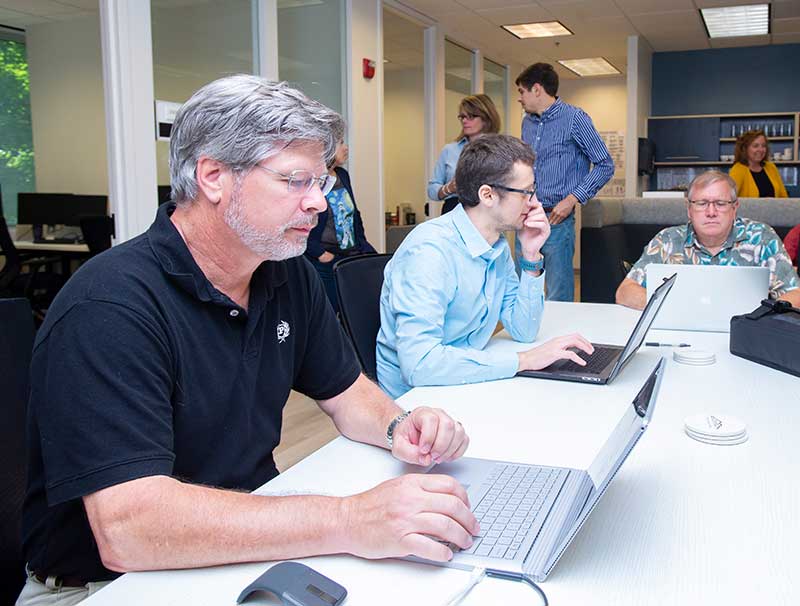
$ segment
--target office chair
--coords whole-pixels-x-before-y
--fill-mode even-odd
[[[26,487],[26,410],[29,391],[29,369],[35,333],[30,304],[26,299],[0,299],[0,395],[0,412],[2,420],[0,424],[0,604],[14,604],[25,581],[25,564],[21,542],[21,530],[22,508]]]
[[[352,257],[341,260],[334,265],[333,271],[340,308],[340,319],[352,343],[363,372],[372,380],[376,380],[376,340],[380,325],[380,294],[383,282],[383,270],[392,255],[388,254],[372,254]]]
[[[100,215],[96,216],[84,216],[79,219],[80,227],[84,241],[89,249],[90,256],[94,256],[110,248],[112,243],[111,240],[115,233],[114,219],[113,216]]]
[[[34,316],[38,322],[42,320],[50,304],[66,281],[66,277],[54,271],[54,267],[62,261],[59,256],[44,257],[33,254],[21,254],[16,248],[11,237],[4,217],[0,214],[0,256],[5,256],[5,263],[0,272],[0,299],[22,297],[27,298],[32,306]]]

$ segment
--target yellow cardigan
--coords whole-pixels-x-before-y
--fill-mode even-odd
[[[736,182],[738,197],[760,197],[758,188],[753,177],[750,172],[749,167],[737,161],[729,171],[729,175]],[[766,161],[764,165],[764,170],[772,183],[775,191],[775,198],[789,197],[776,166],[773,162]]]

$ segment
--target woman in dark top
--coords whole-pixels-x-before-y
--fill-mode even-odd
[[[788,195],[777,168],[773,162],[769,161],[769,146],[767,138],[763,130],[752,130],[744,133],[738,138],[735,147],[735,162],[729,173],[736,183],[738,197],[787,197]]]
[[[311,231],[307,243],[306,256],[316,268],[323,282],[328,299],[338,314],[339,308],[332,268],[337,261],[346,257],[377,252],[366,239],[362,219],[357,207],[348,171],[341,166],[348,160],[349,149],[343,139],[344,125],[342,125],[341,134],[335,155],[328,167],[329,174],[337,178],[336,184],[327,196],[328,208],[319,214],[317,226]]]

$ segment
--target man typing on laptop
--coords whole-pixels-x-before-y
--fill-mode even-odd
[[[770,271],[770,296],[787,300],[797,307],[800,303],[800,283],[781,240],[769,225],[737,216],[738,204],[735,182],[726,174],[710,169],[693,180],[687,192],[688,224],[663,229],[645,247],[644,252],[617,289],[615,302],[636,309],[643,309],[647,301],[645,267],[651,263],[666,264],[752,266],[768,267]]]
[[[513,377],[520,370],[545,368],[557,360],[569,359],[582,366],[586,363],[574,350],[593,353],[593,346],[579,334],[563,336],[523,352],[491,353],[483,351],[500,320],[514,340],[532,343],[538,331],[543,311],[543,258],[540,251],[551,230],[535,192],[532,150],[518,139],[503,135],[484,135],[463,149],[456,171],[460,205],[446,215],[417,227],[405,240],[386,267],[380,305],[381,324],[376,351],[378,380],[383,390],[396,398],[415,386],[456,384]],[[522,252],[522,276],[518,279],[503,232],[516,229]]]

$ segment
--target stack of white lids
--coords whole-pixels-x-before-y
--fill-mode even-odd
[[[689,417],[685,419],[685,430],[687,435],[700,442],[719,445],[734,445],[744,443],[748,438],[745,424],[737,418],[725,415],[711,414],[702,414]]]
[[[714,364],[716,360],[713,352],[691,349],[684,349],[682,348],[673,350],[673,359],[677,362],[688,365],[702,366]]]

